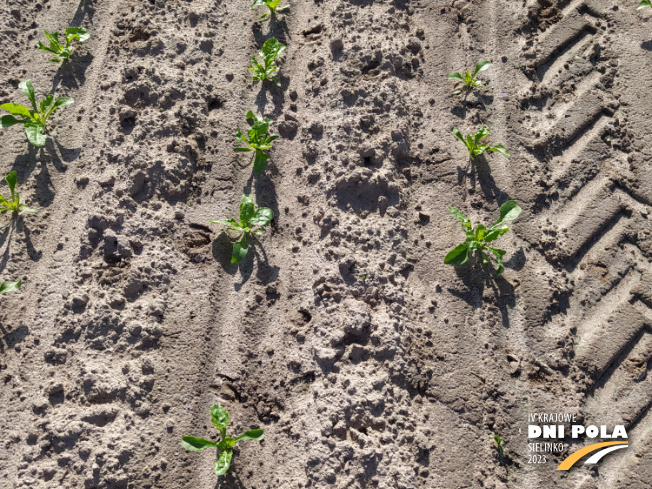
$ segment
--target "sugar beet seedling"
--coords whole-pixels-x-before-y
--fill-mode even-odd
[[[39,40],[38,45],[39,49],[54,54],[54,57],[49,60],[53,62],[57,63],[67,61],[73,53],[75,49],[74,43],[82,43],[89,39],[90,35],[86,29],[79,27],[67,27],[64,34],[65,42],[65,46],[59,42],[59,33],[57,32],[51,33],[45,30],[45,36],[49,43],[48,47]]]
[[[639,10],[645,8],[652,8],[652,1],[650,0],[642,0],[639,4],[637,8],[637,10]]]
[[[263,227],[269,225],[274,216],[274,212],[270,208],[260,207],[255,211],[253,199],[250,194],[243,194],[241,202],[239,216],[239,223],[236,219],[224,220],[210,220],[211,223],[223,224],[229,226],[228,230],[242,233],[242,238],[233,244],[231,263],[234,264],[238,263],[247,255],[249,248],[247,241],[247,236],[251,233],[261,235],[265,233],[265,229],[252,229],[255,227]]]
[[[473,251],[478,251],[482,258],[482,262],[485,264],[489,263],[489,257],[485,250],[492,252],[496,257],[497,265],[496,271],[499,276],[504,272],[504,268],[502,260],[507,251],[489,246],[488,244],[509,231],[509,227],[505,223],[516,219],[521,214],[522,210],[515,201],[511,200],[500,206],[500,217],[488,230],[484,225],[480,224],[473,229],[470,219],[457,209],[449,206],[448,211],[462,223],[462,228],[466,235],[466,240],[448,253],[444,260],[444,264],[457,265],[461,265],[467,262]]]
[[[264,18],[268,16],[273,16],[277,13],[283,12],[289,9],[289,5],[281,6],[282,7],[277,6],[281,3],[281,0],[254,0],[254,2],[251,6],[251,9],[261,6],[267,6],[269,9],[271,11],[260,16],[260,18]]]
[[[183,436],[181,444],[187,451],[201,451],[207,448],[216,447],[220,452],[218,459],[215,463],[214,468],[215,474],[218,476],[224,475],[230,467],[233,454],[232,448],[237,442],[250,440],[257,441],[262,441],[264,437],[263,429],[248,430],[235,439],[230,437],[226,436],[226,428],[229,422],[229,416],[225,409],[218,405],[212,405],[210,409],[211,417],[211,422],[220,432],[222,441],[218,442],[214,442],[203,438],[198,438],[190,436]]]
[[[497,151],[508,159],[510,155],[509,152],[502,143],[495,146],[490,146],[487,144],[480,144],[481,140],[490,134],[490,130],[485,126],[484,126],[474,134],[468,134],[465,139],[458,128],[454,128],[453,131],[454,136],[463,142],[469,152],[471,158],[480,155],[486,151]]]
[[[268,118],[256,117],[251,110],[246,113],[246,118],[252,125],[245,136],[238,127],[236,134],[237,138],[248,145],[234,148],[235,152],[248,152],[255,151],[254,166],[255,173],[262,173],[267,165],[267,161],[269,156],[264,152],[272,147],[271,143],[280,137],[277,135],[268,136],[269,130],[269,124],[273,121]]]
[[[276,60],[287,47],[274,38],[269,38],[263,45],[258,55],[262,59],[264,64],[260,64],[257,60],[255,56],[252,56],[252,61],[249,69],[254,72],[253,79],[255,81],[262,81],[269,80],[274,82],[277,86],[281,86],[280,80],[276,76],[278,69],[276,62]]]
[[[9,200],[0,195],[0,214],[10,210],[15,217],[19,211],[30,212],[37,212],[24,204],[20,204],[20,198],[19,193],[15,191],[17,180],[17,175],[16,171],[12,171],[7,175],[5,179],[9,187],[11,194],[11,200]]]
[[[47,120],[56,109],[75,103],[71,97],[59,97],[55,99],[53,94],[48,95],[45,99],[40,102],[40,111],[36,102],[34,88],[30,79],[19,83],[19,90],[26,95],[31,103],[33,110],[18,104],[8,103],[0,105],[0,109],[8,111],[11,115],[5,115],[0,120],[0,126],[4,129],[12,126],[16,124],[23,124],[29,142],[36,147],[40,147],[44,146],[47,140],[45,133]],[[20,119],[13,116],[18,116],[22,119]]]
[[[456,95],[463,93],[470,90],[474,87],[482,87],[484,86],[482,82],[476,78],[479,73],[489,68],[491,64],[490,61],[480,61],[475,65],[475,69],[473,73],[466,71],[464,75],[458,72],[451,73],[448,77],[448,79],[458,80],[464,83],[462,89],[454,91],[453,94]]]
[[[19,282],[5,281],[1,283],[0,284],[0,294],[15,292],[19,291],[21,288],[22,284],[22,280],[17,281]]]
[[[494,441],[499,452],[500,457],[503,457],[505,443],[498,434],[491,436]]]

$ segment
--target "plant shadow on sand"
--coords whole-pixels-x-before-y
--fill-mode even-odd
[[[512,199],[509,195],[498,188],[494,179],[491,173],[491,169],[485,155],[481,154],[469,159],[467,166],[464,168],[457,166],[458,176],[458,184],[464,185],[468,182],[469,187],[474,191],[478,184],[482,192],[487,199],[493,200],[502,203]]]
[[[236,462],[237,458],[237,454],[234,454],[231,464],[230,468],[224,476],[218,478],[215,484],[214,489],[246,489],[247,487],[242,481],[237,471],[237,466]]]
[[[66,169],[65,163],[74,161],[78,156],[82,148],[69,149],[65,148],[53,138],[49,137],[44,148],[37,148],[28,143],[28,150],[26,154],[17,156],[14,161],[12,169],[17,172],[19,184],[19,192],[21,182],[25,182],[40,162],[41,164],[40,172],[36,177],[36,190],[33,199],[37,202],[40,207],[47,207],[54,202],[55,195],[54,188],[48,164],[51,162],[55,170],[63,173]]]
[[[0,249],[7,244],[6,248],[0,257],[0,275],[4,272],[9,259],[12,239],[14,233],[23,234],[27,249],[28,254],[33,261],[39,261],[42,255],[42,253],[36,250],[31,240],[30,235],[31,233],[29,229],[25,224],[23,216],[20,215],[16,216],[12,216],[9,225],[4,228],[0,233]]]
[[[247,239],[249,247],[249,253],[239,264],[231,264],[233,241],[224,230],[213,242],[212,251],[214,259],[221,265],[224,271],[230,275],[234,275],[239,269],[241,274],[241,282],[234,285],[235,290],[239,291],[242,287],[250,278],[254,270],[254,261],[255,259],[256,276],[264,286],[277,279],[280,269],[278,266],[271,266],[269,262],[263,246],[258,239],[250,235]]]
[[[464,284],[464,289],[447,288],[449,292],[468,303],[474,310],[482,307],[483,301],[492,302],[500,311],[502,318],[502,325],[506,328],[510,328],[508,309],[515,307],[515,295],[513,285],[501,276],[496,275],[493,262],[484,265],[475,253],[466,264],[455,267],[455,271]],[[503,263],[507,268],[521,269],[524,264],[524,255],[522,249]],[[493,297],[485,298],[485,288],[491,289]]]
[[[65,80],[65,87],[73,89],[78,89],[83,86],[86,80],[86,71],[92,62],[94,58],[91,54],[80,55],[71,60],[63,63],[59,68],[53,80],[52,87],[50,93],[55,94],[60,84]]]

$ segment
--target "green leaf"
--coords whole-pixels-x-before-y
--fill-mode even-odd
[[[504,267],[502,259],[506,252],[506,251],[501,249],[489,247],[486,248],[491,251],[496,257],[496,259],[498,266],[496,270],[497,274],[500,275],[504,272]]]
[[[26,212],[37,212],[36,210],[29,207],[21,204],[20,206],[19,204],[19,210]]]
[[[74,103],[73,99],[69,97],[60,97],[55,100],[54,104],[47,114],[45,116],[46,121],[47,119],[52,112],[57,109]]]
[[[201,451],[207,448],[213,447],[217,447],[217,443],[203,438],[199,438],[190,436],[183,436],[181,444],[186,450],[191,451]]]
[[[650,0],[642,0],[639,4],[637,8],[637,10],[639,10],[645,8],[652,8],[652,1]]]
[[[500,216],[498,220],[491,226],[491,229],[495,228],[496,226],[504,221],[512,221],[516,219],[520,214],[522,210],[514,200],[509,200],[502,204],[500,208]]]
[[[28,97],[33,107],[34,111],[38,111],[35,98],[34,88],[31,80],[27,80],[19,83],[19,90]]]
[[[211,223],[215,223],[227,225],[232,226],[237,226],[238,224],[236,220],[235,219],[231,219],[229,220],[212,220],[208,221]]]
[[[445,257],[444,262],[446,264],[457,265],[461,265],[465,263],[468,259],[469,255],[467,244],[464,243],[459,245],[448,253]]]
[[[471,234],[471,235],[467,237],[466,244],[469,250],[469,252],[482,249],[482,244],[478,241],[477,240],[473,234]]]
[[[246,119],[249,120],[256,120],[256,117],[253,111],[251,110],[249,110],[246,114]]]
[[[247,229],[241,226],[237,225],[235,226],[230,227],[226,230],[242,233],[247,232]]]
[[[40,50],[41,50],[55,54],[55,56],[59,52],[47,46],[40,41],[38,41],[37,46]],[[57,59],[55,58],[54,58],[52,59]]]
[[[235,147],[234,150],[236,152],[249,152],[254,151],[254,148],[248,147]]]
[[[253,198],[251,194],[243,194],[241,201],[240,207],[240,211],[239,215],[240,223],[244,226],[248,226],[251,220],[255,214],[255,209],[254,202]]]
[[[240,241],[234,243],[232,256],[231,263],[234,264],[238,263],[247,255],[248,251],[248,245],[246,241],[246,233]]]
[[[501,144],[496,145],[496,146],[488,148],[491,151],[496,151],[498,152],[507,158],[511,157],[510,156],[509,152],[505,146]]]
[[[260,207],[256,212],[254,217],[249,221],[252,226],[267,226],[272,220],[274,216],[273,210],[265,207]]]
[[[483,264],[485,264],[489,263],[489,256],[483,251],[481,251],[482,261]]]
[[[509,228],[506,224],[501,226],[497,227],[492,226],[485,235],[484,240],[486,242],[491,242],[509,231]]]
[[[40,147],[44,146],[47,140],[47,137],[44,133],[44,127],[42,124],[32,123],[25,123],[25,131],[29,142],[36,147]]]
[[[486,125],[481,127],[475,135],[474,138],[476,145],[482,139],[490,134],[490,131]]]
[[[241,435],[235,439],[236,442],[253,440],[254,441],[262,441],[264,438],[264,434],[263,429],[256,429],[252,430],[246,431]]]
[[[225,430],[229,422],[229,416],[226,410],[218,405],[216,404],[211,406],[210,410],[211,418],[211,423],[222,432]],[[222,434],[224,439],[225,437],[224,432]]]
[[[273,135],[271,136],[270,136],[264,140],[264,144],[267,145],[275,140],[279,139],[281,137],[278,135]]]
[[[475,232],[475,236],[478,242],[482,242],[484,240],[485,234],[486,229],[484,225],[480,224],[476,226]]]
[[[232,450],[224,450],[220,455],[218,459],[215,463],[214,468],[215,474],[218,476],[224,475],[228,470],[230,466],[233,453]]]
[[[455,208],[451,206],[448,206],[448,209],[451,214],[455,217],[466,227],[470,229],[471,227],[471,222],[469,218],[465,216],[462,212]]]
[[[468,150],[468,145],[459,129],[456,126],[455,128],[454,126],[453,131],[454,136],[464,143]]]
[[[50,48],[55,52],[59,52],[62,48],[61,44],[59,43],[58,36],[58,32],[50,33],[46,30],[44,32],[46,37],[50,44]]]
[[[254,171],[257,173],[261,173],[265,170],[269,156],[262,151],[258,149],[256,149],[254,164]]]
[[[470,134],[467,134],[466,139],[465,146],[466,144],[467,148],[472,155],[477,154],[477,149],[475,143],[474,137]]]
[[[10,114],[25,117],[31,120],[31,113],[29,109],[19,104],[7,103],[0,105],[0,109],[8,111]]]
[[[454,72],[454,73],[449,74],[447,78],[450,79],[456,79],[460,80],[464,82],[465,81],[463,76],[458,72]]]
[[[76,36],[79,43],[82,43],[89,39],[90,37],[88,30],[80,27],[68,27],[65,31],[66,39],[69,44],[72,38],[72,37]]]
[[[266,63],[271,61],[275,61],[281,54],[286,48],[286,46],[282,44],[275,38],[269,38],[263,45],[260,52],[260,56]]]
[[[10,115],[6,115],[1,118],[0,119],[0,127],[5,128],[11,127],[12,126],[16,124],[24,124],[28,121],[22,120],[16,119],[16,118]]]
[[[5,281],[1,283],[0,284],[0,294],[5,293],[15,292],[21,289],[22,283],[22,279],[17,282]]]
[[[13,196],[15,189],[17,182],[17,173],[14,169],[14,171],[12,171],[7,175],[5,179]]]
[[[55,97],[51,94],[44,99],[40,102],[40,113],[41,115],[45,115],[52,104],[54,98]]]
[[[490,67],[491,63],[490,61],[479,61],[475,66],[475,70],[473,74],[474,78],[479,72],[484,71]]]

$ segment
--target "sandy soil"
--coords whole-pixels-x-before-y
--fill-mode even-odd
[[[4,49],[0,101],[25,103],[17,83],[31,77],[40,97],[52,89],[77,101],[51,118],[50,141],[41,151],[28,146],[21,128],[4,129],[1,174],[16,169],[23,199],[40,211],[13,221],[5,215],[0,240],[0,278],[25,280],[21,293],[3,296],[0,317],[0,487],[5,488],[480,488],[642,489],[652,486],[652,379],[646,378],[652,351],[652,244],[649,116],[652,106],[648,64],[652,48],[652,11],[636,12],[634,0],[471,0],[290,0],[291,10],[270,22],[249,9],[249,0],[6,0],[0,9],[0,35]],[[556,465],[576,444],[544,466],[528,464],[527,414],[538,411],[575,413],[586,422],[627,425],[631,447],[611,455],[597,466],[554,472]],[[491,222],[501,202],[516,198],[525,211],[499,245],[508,251],[502,278],[481,266],[445,267],[443,255],[462,240],[461,229],[445,208],[453,204],[477,222]],[[180,445],[181,435],[211,435],[208,408],[215,402],[228,408],[234,432],[262,426],[266,440],[239,445],[230,473],[218,482],[212,470],[215,452],[187,453]],[[239,266],[230,264],[230,237],[210,220],[234,216],[243,191],[277,214],[270,231]],[[235,131],[250,108],[273,119],[272,132],[280,134],[265,174],[253,175],[249,155],[233,153]],[[45,30],[62,30],[71,24],[88,28],[93,36],[64,68],[53,64],[35,46]],[[281,64],[281,86],[252,84],[248,60],[269,36],[289,46]],[[485,123],[492,129],[491,142],[503,142],[513,154],[509,161],[494,152],[472,166],[451,128],[468,132]],[[485,89],[460,98],[451,95],[450,72],[469,68],[480,59],[492,60]],[[502,460],[490,437],[496,432],[507,442]]]

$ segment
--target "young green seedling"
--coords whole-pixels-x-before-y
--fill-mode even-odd
[[[505,444],[505,443],[498,434],[492,436],[492,438],[496,444],[498,450],[501,458],[503,455],[503,448]]]
[[[11,210],[13,215],[17,215],[19,211],[32,212],[37,212],[25,205],[20,204],[20,198],[19,193],[15,191],[17,180],[17,175],[16,171],[11,171],[6,177],[6,181],[9,187],[11,194],[11,200],[9,200],[0,195],[0,214]]]
[[[642,0],[639,4],[637,8],[637,10],[639,10],[645,8],[652,8],[652,1],[650,0]]]
[[[21,289],[22,283],[22,279],[17,282],[5,281],[1,283],[0,284],[0,294],[6,293],[15,292]]]
[[[226,428],[229,422],[229,416],[225,409],[218,405],[212,405],[210,409],[211,417],[211,423],[220,431],[221,437],[221,442],[215,442],[202,438],[198,438],[190,436],[183,436],[181,444],[187,451],[201,451],[207,448],[216,447],[220,452],[218,459],[215,463],[214,468],[215,474],[218,476],[224,475],[230,467],[233,454],[232,448],[237,442],[250,440],[259,441],[263,440],[264,434],[262,429],[250,430],[246,431],[236,439],[226,436]]]
[[[257,174],[263,172],[267,165],[267,161],[269,156],[264,152],[272,147],[271,143],[280,137],[277,135],[268,136],[269,128],[269,124],[274,121],[268,118],[256,117],[251,110],[246,113],[246,118],[252,125],[245,136],[238,127],[236,137],[243,142],[248,144],[248,146],[233,148],[237,152],[246,152],[255,151],[254,166],[254,170]]]
[[[509,152],[504,145],[500,144],[491,147],[486,144],[479,144],[482,139],[490,134],[490,132],[487,126],[483,126],[476,134],[468,134],[465,139],[458,128],[453,128],[453,135],[463,142],[470,154],[471,158],[481,154],[485,151],[497,151],[507,158],[510,156]]]
[[[259,57],[263,60],[263,66],[258,62],[255,56],[252,56],[252,62],[250,68],[254,73],[253,80],[256,81],[263,81],[268,80],[273,81],[279,88],[281,84],[279,80],[275,75],[278,71],[278,67],[276,64],[276,60],[287,47],[274,38],[269,38],[263,45],[259,53]]]
[[[252,229],[257,226],[263,227],[269,225],[274,216],[274,212],[270,208],[260,207],[255,211],[253,199],[250,194],[244,194],[240,203],[239,222],[235,219],[225,220],[211,220],[210,223],[217,223],[229,226],[228,230],[243,233],[241,239],[233,244],[233,249],[231,261],[232,264],[239,263],[247,254],[249,248],[247,242],[247,237],[249,233],[260,235],[265,233],[265,229]]]
[[[459,72],[455,72],[448,75],[448,79],[452,79],[456,80],[461,81],[465,84],[462,89],[454,91],[453,94],[456,95],[460,94],[466,91],[470,90],[474,87],[482,87],[484,86],[482,82],[476,79],[476,76],[481,72],[489,68],[491,64],[490,61],[480,61],[475,65],[475,69],[473,73],[466,71],[464,75],[460,74]]]
[[[472,251],[478,251],[482,258],[482,262],[485,264],[489,262],[489,257],[485,251],[488,250],[494,254],[498,265],[496,269],[498,276],[504,272],[504,268],[502,259],[506,252],[505,250],[491,247],[488,244],[509,231],[509,227],[505,223],[516,219],[520,214],[522,210],[515,201],[511,200],[504,203],[500,208],[500,218],[488,229],[482,224],[478,225],[473,229],[470,219],[465,216],[462,212],[451,206],[447,207],[451,214],[459,220],[466,235],[466,241],[449,252],[444,259],[444,264],[457,265],[461,265],[467,262]]]
[[[47,120],[56,109],[72,104],[74,102],[72,98],[68,97],[59,97],[55,99],[52,94],[48,95],[45,99],[40,102],[40,110],[36,102],[34,88],[30,79],[19,83],[19,90],[26,95],[31,103],[33,110],[18,104],[8,103],[0,105],[0,109],[8,111],[11,115],[5,115],[0,120],[0,127],[7,128],[17,124],[23,124],[29,142],[36,147],[41,147],[45,145],[47,138],[45,134]],[[21,119],[14,117],[18,115]]]
[[[277,7],[281,2],[281,0],[254,0],[254,2],[251,6],[251,10],[252,9],[259,6],[267,6],[271,12],[263,14],[260,18],[264,18],[268,16],[268,15],[273,16],[278,12],[279,13],[283,12],[289,8],[289,4],[281,7]]]
[[[45,35],[50,44],[49,47],[39,41],[38,44],[39,49],[55,54],[54,57],[49,60],[52,62],[63,62],[69,59],[75,48],[73,44],[75,41],[80,44],[89,39],[90,35],[86,29],[79,27],[68,27],[65,31],[65,46],[59,42],[59,33],[57,32],[51,33],[45,30]]]

